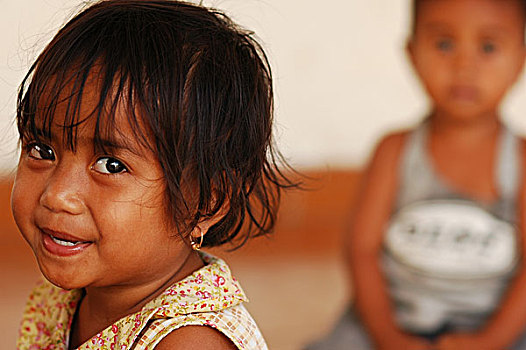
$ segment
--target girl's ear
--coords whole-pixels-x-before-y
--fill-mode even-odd
[[[407,56],[413,66],[414,68],[415,66],[414,47],[414,41],[413,37],[409,37],[406,42],[405,49]]]
[[[521,78],[524,68],[526,61],[526,45],[523,45],[522,50],[522,54],[519,61],[516,65],[515,68],[516,68],[515,75],[513,80],[513,84],[517,83],[517,81]]]
[[[416,76],[420,81],[422,83],[423,83],[421,73],[420,75],[420,71],[419,62],[417,56],[417,49],[416,45],[417,45],[415,41],[414,36],[412,36],[407,39],[405,49],[408,58],[411,64],[411,67]]]
[[[224,205],[219,212],[211,218],[207,218],[199,221],[190,234],[190,244],[193,250],[200,250],[203,243],[203,238],[210,228],[217,223],[226,215],[227,211]]]
[[[211,227],[217,223],[226,215],[226,211],[222,209],[213,217],[204,219],[202,220],[197,223],[196,228],[192,233],[192,237],[198,238],[201,234],[205,235]]]
[[[199,221],[191,233],[191,239],[198,239],[206,234],[210,228],[224,218],[227,213],[229,209],[229,204],[227,200],[225,202],[218,212],[212,217],[204,218]]]

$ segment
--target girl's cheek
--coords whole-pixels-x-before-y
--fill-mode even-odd
[[[39,194],[41,190],[42,181],[46,178],[42,174],[36,173],[32,168],[27,166],[27,158],[20,160],[15,176],[11,196],[11,206],[15,219],[19,216],[26,216],[31,215],[32,208],[33,208],[38,204]]]
[[[23,235],[24,235],[26,224],[26,222],[29,222],[31,215],[31,193],[26,191],[22,180],[17,175],[13,188],[11,196],[11,208],[15,222]]]

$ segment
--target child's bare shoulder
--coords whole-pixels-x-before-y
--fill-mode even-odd
[[[160,342],[155,348],[157,350],[171,350],[175,349],[196,350],[234,350],[238,348],[224,335],[212,327],[204,326],[186,326],[173,331]]]
[[[397,164],[400,155],[405,142],[411,130],[405,129],[407,130],[401,130],[389,133],[383,136],[377,144],[371,161],[371,165],[377,164],[392,165]]]

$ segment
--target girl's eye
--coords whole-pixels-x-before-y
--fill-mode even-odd
[[[452,40],[448,39],[442,39],[438,41],[437,40],[436,47],[441,51],[448,52],[452,50],[453,48],[453,44]]]
[[[30,157],[34,159],[41,160],[49,160],[54,161],[55,159],[55,155],[53,149],[49,146],[42,143],[32,143],[27,146],[27,152],[29,156]]]
[[[482,46],[482,51],[485,53],[490,53],[494,52],[496,48],[494,43],[489,42],[488,43],[484,43]]]
[[[115,174],[127,171],[127,169],[122,162],[114,158],[110,157],[102,157],[104,158],[99,158],[96,162],[91,168],[100,173],[107,174]]]

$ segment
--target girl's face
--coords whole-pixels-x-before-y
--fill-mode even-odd
[[[525,57],[524,38],[524,10],[519,0],[427,0],[421,1],[416,18],[414,35],[409,44],[409,52],[416,70],[432,100],[435,110],[443,115],[463,119],[496,113],[503,96],[514,83],[521,72]]]
[[[12,194],[12,208],[15,220],[22,234],[31,246],[43,274],[53,283],[66,289],[86,287],[117,286],[141,286],[173,275],[185,262],[190,250],[174,229],[165,207],[165,184],[162,169],[154,153],[135,140],[123,108],[118,108],[115,115],[117,130],[111,140],[104,141],[110,153],[96,153],[93,140],[95,120],[90,119],[78,127],[77,147],[73,153],[62,140],[64,117],[67,106],[67,100],[58,104],[51,130],[51,138],[42,138],[42,142],[24,141]],[[86,85],[80,109],[80,116],[89,115],[95,108],[98,98],[97,84],[92,79]]]

